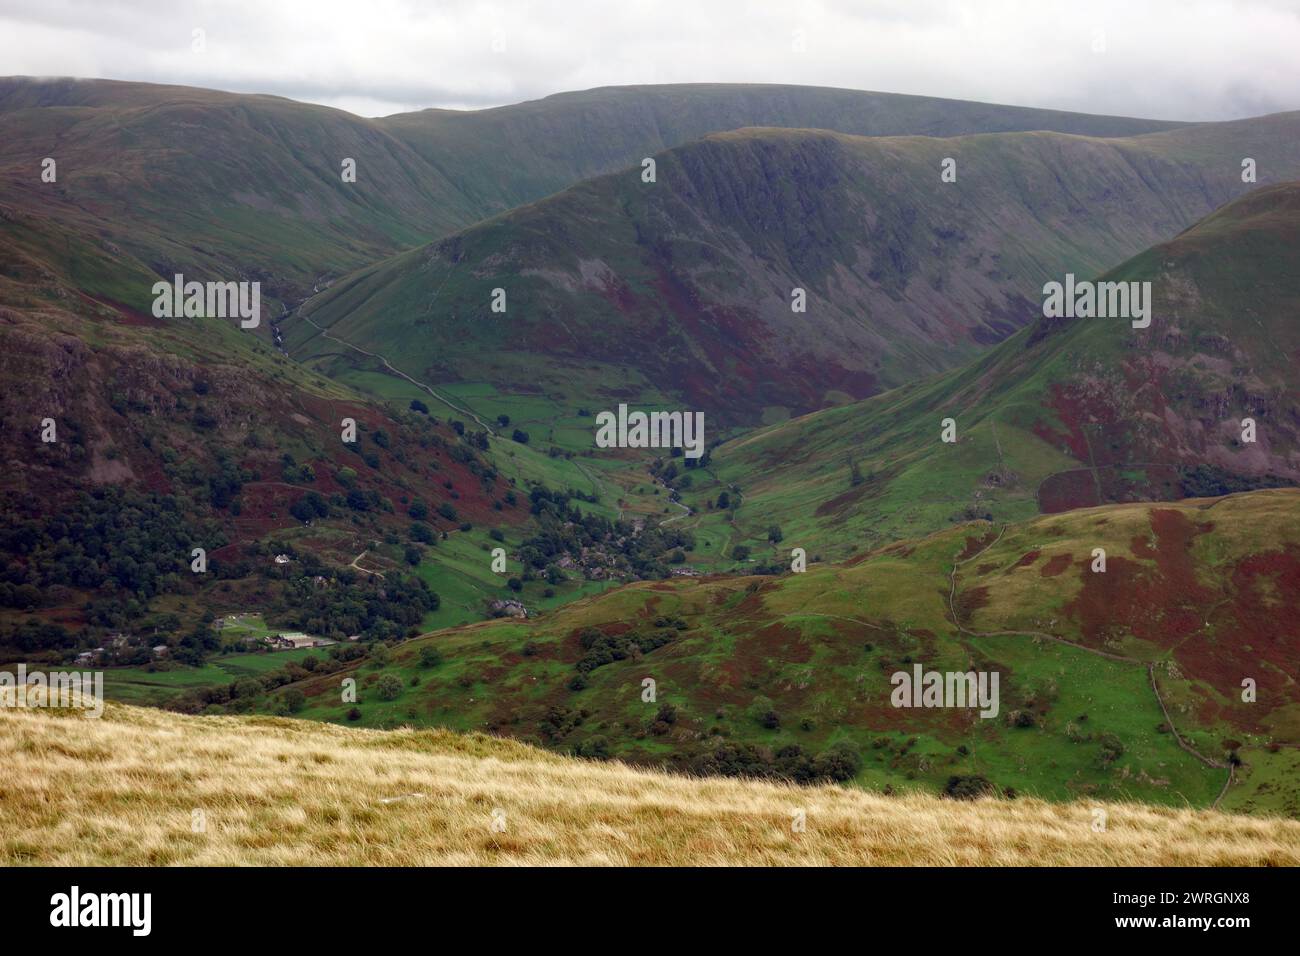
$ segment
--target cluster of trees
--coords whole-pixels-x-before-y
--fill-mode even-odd
[[[207,656],[221,649],[222,643],[220,638],[207,621],[203,621],[182,636],[179,642],[171,651],[173,660],[195,667],[201,666]]]
[[[827,780],[843,782],[853,779],[861,765],[861,756],[857,749],[845,742],[836,743],[815,756],[796,744],[787,745],[773,752],[770,748],[742,743],[725,742],[695,757],[688,766],[691,772],[707,775],[785,779],[800,783],[812,783]]]
[[[594,504],[599,503],[599,497],[594,493],[585,493],[572,489],[562,491],[549,489],[539,483],[529,491],[530,513],[536,516],[548,515],[559,518],[579,514],[578,509],[570,507],[569,501],[576,500]]]
[[[1240,476],[1215,466],[1203,465],[1180,467],[1179,471],[1183,494],[1187,497],[1216,497],[1229,494],[1262,489],[1293,486],[1295,482],[1284,477],[1275,475],[1253,476]]]
[[[217,450],[214,462],[183,456],[167,445],[159,444],[157,450],[164,472],[177,488],[181,488],[192,503],[190,507],[207,505],[216,510],[230,510],[232,514],[238,514],[240,509],[239,495],[244,485],[255,480],[257,476],[251,471],[242,467],[229,451]],[[152,446],[150,440],[146,439],[146,444]]]
[[[579,640],[586,653],[576,664],[576,669],[583,676],[602,666],[642,654],[648,653],[673,641],[677,635],[676,631],[686,626],[684,621],[680,627],[661,628],[648,634],[633,630],[618,634],[607,634],[595,628],[587,628],[580,632]]]
[[[290,508],[291,515],[300,521],[305,523],[315,519],[328,517],[332,511],[326,499],[317,492],[311,491],[295,502]]]
[[[558,705],[550,707],[538,725],[539,731],[543,738],[552,743],[558,742],[582,724],[589,714],[586,710],[575,711],[570,708]]]
[[[302,483],[309,484],[315,481],[316,475],[313,467],[308,463],[299,464],[292,454],[284,453],[281,459],[281,479],[287,483]]]
[[[542,573],[554,584],[563,577],[554,563],[565,554],[576,562],[585,550],[598,550],[616,561],[620,572],[639,578],[663,578],[669,575],[668,563],[679,563],[685,559],[685,551],[694,550],[695,542],[692,533],[650,523],[638,532],[632,522],[611,520],[601,515],[584,512],[569,504],[572,499],[594,502],[597,497],[573,491],[559,492],[537,487],[530,491],[530,512],[537,517],[540,529],[522,542],[519,553],[525,568],[525,579]]]
[[[668,460],[656,459],[649,467],[650,474],[661,481],[672,491],[679,492],[689,489],[693,483],[693,478],[689,471],[707,467],[711,461],[711,450],[706,450],[700,458],[688,458],[683,456],[682,448],[671,448],[671,455]],[[681,458],[681,465],[678,464],[677,458]]]
[[[32,619],[28,619],[16,625],[11,626],[0,632],[0,648],[17,656],[23,656],[73,647],[77,644],[77,636],[60,625]]]
[[[153,599],[168,593],[191,593],[199,581],[190,568],[193,547],[203,547],[210,555],[227,541],[215,522],[199,520],[184,498],[115,486],[79,494],[54,513],[35,503],[10,496],[0,500],[0,552],[7,557],[0,569],[0,606],[26,611],[69,603],[78,591],[94,593],[81,607],[88,628],[130,628],[147,621]],[[281,596],[280,620],[305,630],[337,637],[360,633],[374,639],[402,637],[439,605],[439,597],[415,577],[364,578],[352,569],[332,570],[308,554],[294,568],[302,573],[288,581]],[[0,645],[12,653],[31,654],[88,646],[96,638],[87,628],[74,633],[59,625],[29,620],[0,631]],[[173,659],[196,666],[221,646],[217,636],[205,623],[182,636],[173,650]],[[247,560],[221,561],[209,557],[207,580],[247,576],[253,569]],[[291,509],[301,521],[330,514],[330,503],[316,492],[309,492]],[[209,487],[237,489],[243,477],[233,471],[217,472]]]
[[[968,775],[954,775],[949,777],[944,789],[944,796],[953,799],[971,800],[996,793],[996,786],[983,775],[975,774]]]
[[[241,467],[228,454],[222,453],[218,457],[215,469],[199,477],[195,483],[206,483],[208,503],[215,509],[224,510],[235,504],[244,485],[255,478],[253,472]]]
[[[461,420],[448,419],[448,423],[455,433],[471,448],[483,451],[489,449],[489,438],[486,430],[469,430]],[[464,460],[454,455],[455,460]]]
[[[359,574],[350,569],[336,570],[321,568],[314,574],[305,574],[289,582],[283,597],[284,610],[277,617],[304,631],[338,639],[360,634],[366,640],[402,639],[410,629],[417,628],[426,613],[437,610],[440,605],[439,596],[419,577],[390,573],[385,579]],[[326,577],[323,585],[315,580],[316,576]]]
[[[191,551],[199,541],[210,551],[226,543],[218,528],[197,523],[177,497],[107,486],[78,496],[57,512],[26,514],[9,498],[0,507],[5,519],[0,529],[0,550],[8,559],[0,573],[0,605],[22,609],[40,607],[57,595],[60,587],[114,594],[129,592],[143,607],[159,594],[180,591],[189,586]]]

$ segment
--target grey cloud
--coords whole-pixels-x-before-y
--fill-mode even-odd
[[[0,14],[0,61],[10,73],[112,77],[269,93],[376,114],[428,107],[481,108],[601,85],[676,82],[784,82],[857,88],[1174,119],[1223,119],[1300,107],[1300,72],[1292,66],[1300,41],[1300,3],[1295,0],[1093,0],[1087,5],[1064,0],[898,0],[773,3],[752,0],[626,0],[618,4],[585,0],[542,4],[513,0],[422,3],[403,0],[323,0],[277,3],[250,0],[99,2],[88,0],[8,0]],[[191,30],[206,30],[206,51],[191,51]],[[505,51],[493,52],[493,37],[504,38]],[[1104,36],[1104,52],[1093,50],[1096,36]],[[796,30],[807,51],[795,50]]]

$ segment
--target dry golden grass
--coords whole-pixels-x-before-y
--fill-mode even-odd
[[[833,787],[815,789],[718,779],[693,779],[555,756],[511,741],[433,731],[376,732],[271,718],[190,717],[110,704],[99,721],[56,711],[0,708],[0,751],[6,773],[0,785],[0,860],[8,864],[409,865],[556,864],[633,865],[1295,865],[1300,863],[1300,822],[1109,803],[1106,832],[1093,832],[1093,803],[1065,805],[1026,800],[961,803],[924,796],[888,797]],[[806,811],[806,832],[792,833],[792,812]],[[192,832],[192,810],[204,812],[207,832]],[[505,832],[492,832],[493,811],[504,810]]]

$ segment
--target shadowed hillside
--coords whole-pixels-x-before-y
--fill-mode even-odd
[[[714,451],[714,484],[697,484],[686,501],[699,507],[733,482],[743,486],[743,504],[728,527],[738,540],[754,539],[773,523],[813,541],[829,555],[982,515],[1003,520],[1107,502],[1218,494],[1300,481],[1300,335],[1294,318],[1300,299],[1300,185],[1286,184],[1256,189],[1174,238],[1105,273],[1104,279],[1151,282],[1155,308],[1149,329],[1134,329],[1126,319],[1042,320],[960,370],[850,406],[827,410],[749,435]],[[941,442],[942,419],[955,419],[957,442]],[[1243,444],[1243,419],[1254,419],[1256,442]]]
[[[393,640],[427,624],[440,599],[418,580],[415,566],[427,553],[436,565],[436,536],[484,519],[506,527],[526,522],[526,511],[503,501],[509,484],[485,459],[486,443],[404,403],[392,408],[339,383],[309,373],[231,320],[159,319],[78,292],[78,270],[114,270],[95,258],[90,241],[67,234],[78,256],[69,278],[57,275],[61,245],[35,240],[5,261],[0,290],[0,434],[13,453],[1,481],[0,660],[59,662],[127,635],[111,652],[113,663],[167,656],[192,665],[229,642],[209,626],[216,612],[267,612],[277,624],[331,631],[339,638],[377,628]],[[355,422],[356,441],[344,442],[345,421]],[[203,550],[207,568],[194,568],[194,548]]]

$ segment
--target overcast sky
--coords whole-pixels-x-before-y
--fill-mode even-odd
[[[603,85],[681,82],[765,82],[836,86],[1168,119],[1223,119],[1300,108],[1300,0],[765,0],[529,0],[403,2],[390,0],[0,0],[0,73],[108,77],[277,94],[373,116],[427,107],[480,108]]]

